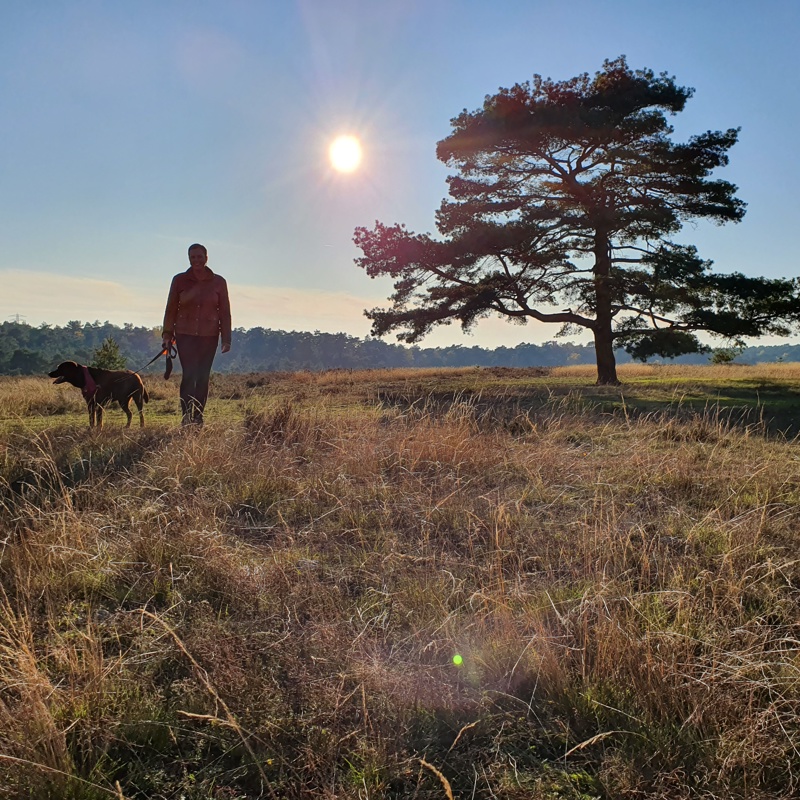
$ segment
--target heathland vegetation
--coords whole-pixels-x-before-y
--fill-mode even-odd
[[[800,491],[797,442],[800,367],[782,363],[768,367],[620,367],[624,387],[592,387],[593,368],[413,370],[215,376],[206,428],[190,432],[178,426],[177,383],[149,379],[148,427],[125,430],[112,409],[103,432],[90,432],[80,392],[33,377],[0,378],[0,795],[7,797],[246,798],[769,798],[797,796],[800,778],[800,620],[798,616]]]

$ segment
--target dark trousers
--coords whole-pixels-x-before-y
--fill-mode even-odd
[[[182,378],[180,388],[180,401],[184,424],[190,422],[202,424],[204,408],[207,401],[211,368],[216,352],[219,336],[198,336],[182,334],[176,334],[177,349],[182,371]]]

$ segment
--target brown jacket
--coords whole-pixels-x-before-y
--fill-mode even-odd
[[[202,278],[198,280],[190,267],[187,271],[177,274],[172,280],[164,318],[162,336],[172,338],[176,333],[203,336],[221,336],[223,344],[231,345],[231,313],[226,281],[221,276],[214,274],[210,268],[205,267]]]

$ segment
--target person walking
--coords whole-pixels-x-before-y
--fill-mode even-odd
[[[206,247],[196,242],[188,248],[189,269],[174,276],[170,288],[164,318],[162,333],[162,347],[167,349],[175,342],[182,371],[180,390],[180,401],[183,425],[202,425],[208,393],[211,368],[221,337],[221,353],[228,353],[231,347],[231,313],[226,280],[207,267],[208,255]]]

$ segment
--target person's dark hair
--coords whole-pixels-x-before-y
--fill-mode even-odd
[[[207,256],[208,254],[207,248],[203,245],[198,243],[193,243],[195,244],[190,245],[188,249],[188,252],[190,252],[194,249],[202,249]]]

